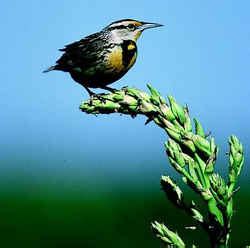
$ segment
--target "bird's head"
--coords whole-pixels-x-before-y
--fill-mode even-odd
[[[125,19],[117,21],[111,23],[111,24],[104,28],[104,31],[109,32],[111,33],[112,37],[116,43],[120,43],[124,40],[132,40],[136,42],[137,40],[145,29],[153,28],[163,26],[163,25],[155,23],[143,22],[130,19]]]

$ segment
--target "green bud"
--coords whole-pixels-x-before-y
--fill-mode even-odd
[[[230,137],[230,141],[228,141],[234,145],[238,146],[239,142],[239,141],[235,135],[233,135]]]
[[[139,98],[140,96],[141,91],[137,89],[133,88],[126,88],[125,90],[126,94],[134,97]]]
[[[182,107],[176,103],[175,99],[171,96],[168,96],[169,101],[171,109],[176,118],[178,119],[181,124],[181,125],[185,125],[184,124],[186,120],[186,118],[183,107]]]
[[[167,128],[171,129],[175,129],[175,127],[171,122],[164,118],[162,118],[162,122],[164,125],[164,129]]]
[[[175,116],[172,111],[171,108],[167,108],[167,109],[164,113],[166,117],[166,119],[170,121],[171,123],[174,119],[175,121]]]
[[[211,186],[214,191],[216,192],[220,199],[225,199],[227,196],[227,186],[224,180],[218,173],[215,173],[213,174],[209,177]]]
[[[130,107],[131,106],[138,106],[138,100],[133,97],[129,95],[125,95],[122,101],[121,102],[122,105],[125,105]]]
[[[145,113],[149,113],[156,112],[156,110],[154,106],[154,105],[151,104],[145,101],[142,101],[142,102],[139,109],[140,109],[141,112]]]
[[[213,152],[216,150],[216,155],[215,153],[216,157],[218,152],[218,147],[216,146],[214,138],[212,137],[210,140],[210,151]]]
[[[202,160],[198,154],[196,154],[198,153],[194,154],[194,159],[197,163],[198,164],[200,169],[201,169],[202,172],[204,172],[206,167],[206,163]]]
[[[169,139],[169,144],[168,149],[173,151],[171,151],[171,153],[174,160],[175,158],[176,163],[180,164],[179,165],[179,166],[184,167],[186,163],[185,164],[185,160],[180,147],[178,143],[177,143],[173,140]]]
[[[174,247],[183,248],[185,248],[185,244],[182,240],[178,234],[170,230],[163,224],[161,224],[155,221],[155,222],[151,224],[153,229],[156,234],[156,236],[162,240],[165,243]]]
[[[185,167],[186,163],[185,164],[185,160],[181,152],[175,154],[176,158],[176,162],[182,167]]]
[[[194,119],[195,129],[195,133],[203,138],[205,138],[205,133],[201,124],[195,117]]]
[[[205,173],[206,172],[208,174],[209,174],[213,173],[214,169],[214,160],[208,160],[210,161],[206,163]]]
[[[125,96],[124,92],[120,91],[118,93],[118,91],[114,93],[112,98],[113,98],[114,101],[123,101],[124,100],[124,96]]]
[[[203,190],[201,193],[202,196],[205,201],[207,201],[213,198],[213,197],[209,189],[205,189],[207,190]]]
[[[167,149],[168,154],[171,156],[180,167],[184,167],[186,163],[185,164],[185,159],[183,155],[182,154],[180,147],[174,140],[170,139],[169,140],[166,147]]]
[[[191,149],[192,153],[195,153],[196,149],[194,143],[193,144],[192,140],[189,140],[185,139],[181,141],[183,145],[184,144],[190,151]]]
[[[129,112],[134,112],[129,114],[137,114],[138,109],[138,105],[136,104],[134,105],[129,105],[127,106],[129,110]]]
[[[192,177],[194,182],[197,182],[198,180],[198,179],[195,168],[196,167],[196,163],[192,160],[190,160],[188,164],[188,170],[191,177]]]
[[[176,160],[171,157],[169,157],[170,164],[175,168],[178,172],[184,174],[182,173],[186,170],[182,169],[184,168],[182,167],[175,161]]]
[[[233,158],[234,162],[234,166],[239,168],[242,163],[243,157],[241,153],[237,153],[235,154],[234,154]]]
[[[164,99],[162,96],[159,97],[160,103],[165,105],[166,103],[165,97]]]
[[[147,84],[147,86],[150,92],[153,97],[158,97],[159,98],[161,96],[159,92],[160,91],[157,91],[152,85],[148,84]]]
[[[187,107],[184,108],[185,120],[184,127],[185,131],[190,132],[192,132],[192,125],[191,120],[189,116]]]
[[[168,198],[169,199],[176,205],[179,207],[182,205],[183,195],[182,191],[181,190],[177,184],[168,176],[162,176],[161,181],[161,183],[162,187]]]
[[[80,106],[81,111],[85,112],[89,114],[95,114],[95,107],[93,106],[89,106],[88,104],[84,103]]]
[[[169,136],[173,139],[177,141],[179,141],[183,138],[182,137],[180,133],[180,132],[175,129],[169,128],[164,129],[166,130]]]
[[[209,177],[204,173],[205,171],[206,165],[204,161],[200,158],[198,154],[195,153],[194,155],[194,159],[196,163],[197,167],[196,167],[197,169],[199,180],[203,186],[204,188],[208,188],[210,184],[209,183]]]
[[[192,208],[190,209],[192,213],[192,217],[199,222],[203,223],[204,222],[204,218],[200,212],[196,209],[194,208]]]
[[[230,149],[229,158],[230,165],[229,168],[229,190],[229,194],[232,194],[234,188],[237,180],[239,176],[244,162],[244,158],[242,145],[239,141],[236,136],[231,136],[229,140]]]
[[[192,139],[196,147],[201,151],[207,156],[210,156],[210,144],[206,139],[201,137],[202,136],[197,135],[193,135],[193,138]]]
[[[151,99],[152,103],[157,104],[155,105],[159,105],[163,102],[160,101],[163,99],[160,99],[161,97],[160,93],[154,88],[149,84],[147,84],[147,86],[150,91],[151,95]]]
[[[217,203],[214,198],[210,198],[212,199],[208,200],[208,206],[209,212],[213,215],[215,219],[221,226],[222,227],[224,226],[224,222],[223,215],[219,209],[218,210]]]
[[[147,84],[147,86],[150,91],[151,95],[155,97],[156,95],[156,97],[160,97],[161,96],[159,92],[153,87],[149,84]]]
[[[106,101],[105,104],[101,103],[95,105],[100,109],[101,112],[102,110],[111,111],[119,108],[120,106],[119,104],[111,101]]]
[[[227,209],[226,207],[227,214],[229,219],[231,219],[231,218],[233,215],[233,199],[231,198],[227,204]]]
[[[144,101],[150,102],[150,97],[146,92],[140,91],[139,94],[139,98],[143,100]]]
[[[161,118],[157,117],[156,117],[153,119],[156,124],[163,128],[165,127],[163,123]]]

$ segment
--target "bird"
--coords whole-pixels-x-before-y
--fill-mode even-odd
[[[61,49],[59,51],[63,52],[62,56],[58,59],[54,65],[43,71],[46,73],[54,70],[68,72],[74,80],[86,89],[90,96],[97,95],[89,88],[99,88],[113,92],[116,90],[108,86],[123,77],[135,63],[137,56],[137,46],[136,42],[144,30],[163,26],[162,24],[139,21],[131,19],[122,19],[111,23],[100,31],[90,35],[70,44],[66,45]]]

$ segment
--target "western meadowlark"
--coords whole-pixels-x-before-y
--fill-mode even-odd
[[[113,22],[102,30],[101,31],[88,36],[80,40],[70,44],[59,50],[65,53],[57,60],[55,65],[50,67],[43,72],[48,72],[54,70],[69,72],[71,76],[75,81],[83,86],[88,92],[91,97],[94,93],[88,88],[100,88],[111,91],[115,90],[107,86],[121,78],[135,63],[137,55],[137,50],[136,41],[145,29],[163,26],[161,24],[144,22],[128,19],[125,19]]]

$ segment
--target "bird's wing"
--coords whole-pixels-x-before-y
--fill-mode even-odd
[[[98,61],[103,60],[101,51],[103,50],[105,42],[104,40],[100,38],[100,33],[95,33],[80,40],[76,42],[67,45],[63,48],[58,50],[65,52],[62,56],[57,62],[58,65],[63,67],[67,66],[71,68],[78,67],[83,68],[90,67],[94,66],[100,62]]]

